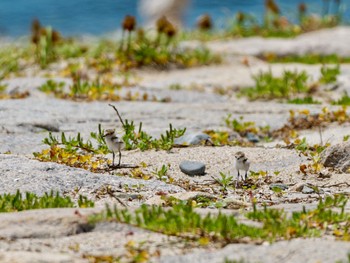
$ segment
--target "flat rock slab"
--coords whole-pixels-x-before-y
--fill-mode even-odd
[[[66,208],[68,209],[52,209],[32,210],[14,213],[0,213],[0,240],[7,239],[9,240],[25,238],[56,238],[66,236],[75,235],[86,232],[89,232],[94,228],[88,224],[87,216],[98,212],[102,209],[97,208],[91,209]]]
[[[154,192],[161,191],[174,193],[184,191],[183,189],[177,186],[167,184],[157,180],[139,180],[123,176],[117,176],[109,174],[97,174],[81,169],[74,168],[50,162],[42,162],[24,157],[14,155],[0,154],[0,172],[1,176],[0,193],[15,193],[18,189],[22,192],[32,192],[42,196],[45,192],[56,191],[63,193],[71,193],[76,189],[80,189],[78,193],[90,197],[100,189],[109,185],[113,189],[121,191],[127,186],[129,189],[142,184],[142,192],[147,195],[147,193],[153,194]]]
[[[258,246],[241,244],[233,245],[229,245],[224,248],[214,252],[209,252],[193,253],[181,256],[163,257],[158,262],[171,263],[188,263],[192,262],[203,263],[221,263],[225,261],[225,259],[247,262],[276,263],[284,262],[289,263],[297,263],[301,262],[310,263],[318,262],[327,263],[333,263],[338,261],[345,262],[348,258],[347,256],[350,250],[350,242],[345,242],[317,239],[292,239],[294,240],[277,242],[270,245],[264,245]]]
[[[131,261],[130,254],[130,247],[142,248],[150,255],[152,255],[151,262],[165,262],[169,263],[192,262],[205,262],[222,263],[225,259],[234,260],[244,260],[248,262],[276,263],[283,262],[293,263],[302,262],[312,263],[316,262],[333,263],[339,260],[345,260],[350,249],[350,243],[326,239],[296,239],[289,241],[283,241],[270,244],[266,243],[262,245],[244,244],[231,244],[221,249],[215,249],[211,247],[191,247],[181,239],[174,237],[169,237],[165,235],[131,226],[114,222],[100,222],[81,231],[81,226],[88,226],[88,216],[98,213],[102,209],[50,209],[36,210],[13,213],[0,213],[0,262],[32,263],[53,262],[89,262],[86,256],[93,255],[121,257],[123,263]],[[204,215],[214,210],[199,209],[199,213]]]
[[[15,262],[22,263],[29,262],[33,263],[52,262],[90,262],[87,256],[94,255],[120,257],[126,262],[131,261],[131,256],[128,250],[128,245],[132,251],[134,245],[136,249],[142,246],[148,252],[152,254],[161,249],[164,254],[175,255],[180,252],[182,246],[176,237],[170,237],[157,233],[148,231],[124,224],[112,222],[101,222],[94,225],[88,223],[88,216],[99,212],[101,209],[49,209],[26,211],[14,213],[0,213],[0,262]],[[82,231],[80,226],[90,226]],[[170,247],[175,243],[179,247]]]
[[[80,257],[75,257],[75,256],[63,253],[43,252],[18,251],[10,251],[5,252],[0,252],[0,261],[3,263],[87,263],[88,261]]]
[[[294,38],[270,38],[254,37],[228,40],[222,41],[222,40],[210,42],[205,45],[212,51],[219,53],[244,54],[249,55],[259,55],[265,53],[273,53],[279,55],[285,55],[296,54],[303,55],[308,53],[312,53],[324,55],[333,54],[337,54],[341,56],[350,56],[350,50],[348,44],[350,41],[350,27],[341,26],[335,28],[325,29],[303,34]],[[203,45],[200,43],[195,43],[191,42],[184,46],[193,47]]]

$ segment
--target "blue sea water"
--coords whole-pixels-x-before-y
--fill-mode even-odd
[[[39,19],[43,25],[50,25],[61,32],[66,36],[82,35],[86,34],[101,35],[115,31],[119,29],[123,17],[127,14],[134,15],[141,21],[137,8],[138,0],[0,0],[0,35],[15,37],[29,34],[31,21],[35,18]],[[185,15],[185,26],[189,28],[193,27],[198,16],[204,13],[210,14],[213,18],[217,26],[224,25],[238,11],[243,11],[256,15],[257,18],[261,17],[264,9],[264,0],[192,0],[191,4],[188,9]],[[302,1],[293,0],[277,1],[283,14],[292,20],[296,18],[296,13],[297,5]],[[302,2],[307,4],[309,12],[321,14],[324,1],[334,2],[334,0],[307,0]],[[350,0],[342,0],[342,4],[345,20],[350,21],[350,10],[345,7],[349,4]]]

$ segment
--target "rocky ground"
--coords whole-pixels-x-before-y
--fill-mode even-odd
[[[41,142],[51,130],[56,135],[62,132],[72,136],[80,132],[85,138],[101,124],[103,128],[122,128],[114,111],[106,102],[77,102],[57,99],[36,90],[47,79],[42,77],[20,77],[3,80],[8,84],[8,90],[28,90],[31,95],[25,99],[15,100],[0,100],[0,193],[13,193],[19,190],[33,192],[40,195],[51,190],[76,198],[77,194],[82,194],[97,202],[94,209],[52,209],[0,214],[0,262],[96,262],[90,256],[120,255],[127,263],[133,250],[141,246],[151,255],[151,262],[223,262],[227,259],[249,262],[346,262],[350,247],[350,243],[336,240],[332,236],[310,239],[297,239],[259,245],[251,244],[232,244],[220,249],[214,246],[200,247],[183,243],[181,239],[117,223],[100,223],[93,228],[87,224],[87,216],[100,211],[106,203],[121,205],[120,201],[131,209],[142,204],[162,204],[160,196],[164,194],[186,200],[199,195],[210,196],[225,204],[225,212],[235,214],[251,208],[249,193],[240,187],[223,191],[215,180],[221,172],[234,175],[233,156],[238,151],[243,151],[251,161],[251,171],[265,171],[264,175],[258,174],[253,182],[259,187],[252,192],[258,203],[285,209],[289,212],[307,208],[313,208],[321,197],[342,193],[350,196],[349,175],[345,173],[347,169],[347,144],[343,143],[344,136],[349,135],[349,124],[334,123],[322,129],[322,140],[336,146],[332,149],[344,149],[338,163],[332,164],[336,169],[324,169],[321,174],[302,174],[299,166],[310,163],[309,159],[295,150],[275,146],[284,143],[280,140],[269,142],[260,141],[253,147],[225,146],[221,147],[201,146],[174,148],[169,152],[152,150],[143,152],[136,150],[123,152],[122,163],[138,165],[145,162],[146,166],[141,169],[143,174],[151,174],[163,165],[168,166],[168,174],[173,180],[166,180],[131,178],[129,169],[122,169],[101,173],[95,173],[54,163],[37,161],[32,154],[48,147]],[[260,101],[250,102],[244,98],[237,98],[236,92],[240,89],[254,84],[252,74],[271,69],[274,74],[280,74],[286,69],[304,70],[316,80],[319,76],[321,65],[287,64],[268,64],[254,56],[273,51],[279,55],[317,53],[350,56],[350,27],[340,27],[306,34],[289,40],[255,38],[209,42],[206,47],[225,56],[223,64],[183,70],[160,71],[142,70],[134,72],[136,85],[130,89],[164,98],[171,98],[170,102],[154,102],[122,101],[115,103],[123,118],[143,123],[144,130],[156,137],[165,131],[170,123],[177,128],[187,128],[186,134],[194,134],[209,130],[227,130],[224,120],[230,113],[235,119],[243,115],[245,121],[254,121],[258,127],[268,125],[273,129],[278,129],[287,122],[291,109],[298,110],[308,109],[312,112],[320,112],[326,102],[320,105],[299,105],[280,103],[276,101]],[[346,91],[350,92],[350,65],[342,64],[335,91],[327,93],[328,98],[337,99]],[[203,162],[206,166],[206,173],[202,176],[188,176],[180,171],[179,164],[185,160]],[[298,132],[311,143],[321,143],[319,129],[309,129]],[[284,186],[283,194],[272,191],[270,187],[277,184]],[[213,207],[197,210],[203,212],[218,212]],[[191,42],[182,45],[196,47],[203,44]],[[114,191],[112,195],[105,191],[107,186]],[[339,107],[326,105],[332,110]]]

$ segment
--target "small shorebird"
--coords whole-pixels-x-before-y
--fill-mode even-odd
[[[112,152],[113,156],[112,166],[114,166],[115,154],[117,152],[119,152],[119,158],[118,165],[116,166],[120,166],[121,158],[121,150],[124,146],[124,142],[115,134],[115,129],[107,129],[106,131],[105,129],[105,133],[103,136],[105,139],[108,149]]]
[[[250,166],[250,163],[248,159],[243,152],[240,151],[235,154],[235,167],[237,171],[237,178],[236,187],[240,178],[240,170],[244,170],[245,172],[244,182],[247,178],[247,174]],[[243,177],[242,175],[242,179],[243,181]]]

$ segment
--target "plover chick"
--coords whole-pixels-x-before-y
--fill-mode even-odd
[[[235,154],[235,167],[237,171],[237,178],[236,187],[240,178],[240,170],[244,170],[245,172],[244,182],[247,178],[247,174],[250,166],[250,163],[248,159],[243,152],[240,151]],[[242,179],[243,181],[243,177],[242,175]]]
[[[114,167],[115,153],[118,152],[119,152],[119,158],[118,165],[116,166],[120,166],[121,158],[121,150],[124,146],[124,142],[115,134],[115,129],[107,129],[106,131],[105,129],[105,133],[103,136],[105,139],[105,141],[109,150],[111,151],[113,155],[113,159],[112,164]]]

